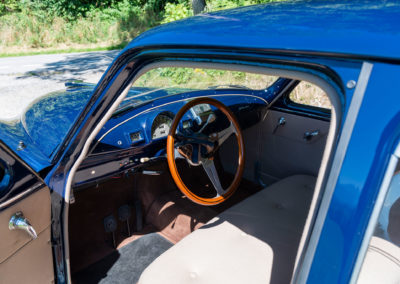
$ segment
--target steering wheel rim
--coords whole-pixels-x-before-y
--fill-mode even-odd
[[[219,204],[225,201],[230,197],[231,197],[238,187],[240,183],[243,174],[244,168],[245,155],[243,135],[238,122],[236,118],[229,108],[222,103],[214,99],[205,97],[195,99],[185,104],[177,113],[171,125],[167,140],[167,144],[166,148],[167,152],[167,157],[169,169],[173,179],[177,186],[184,195],[191,200],[196,203],[209,206]],[[211,181],[217,193],[217,197],[208,198],[199,196],[193,193],[183,182],[178,172],[175,159],[175,136],[178,125],[183,116],[189,109],[198,104],[208,104],[217,108],[222,111],[231,123],[230,127],[233,126],[235,130],[234,134],[235,134],[238,145],[238,166],[233,180],[230,186],[225,190],[224,194],[219,195],[212,179]],[[212,157],[207,160],[211,160],[214,158]]]

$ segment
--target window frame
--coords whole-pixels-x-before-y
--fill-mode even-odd
[[[52,172],[63,172],[65,177],[65,183],[56,183],[57,177],[49,176],[49,183],[55,187],[50,186],[54,194],[62,194],[65,203],[63,208],[57,208],[59,214],[54,223],[59,224],[57,231],[63,231],[62,243],[58,240],[54,247],[63,246],[61,251],[55,251],[57,258],[64,259],[64,255],[68,257],[68,206],[70,201],[72,181],[77,169],[88,152],[91,143],[96,135],[107,121],[126,94],[128,89],[135,80],[153,64],[159,66],[165,63],[171,66],[171,61],[198,67],[204,64],[230,65],[230,69],[242,67],[262,70],[270,75],[276,72],[279,76],[308,81],[317,85],[325,90],[333,103],[334,109],[330,132],[332,141],[325,149],[324,160],[326,164],[320,172],[319,178],[322,182],[328,179],[331,169],[331,164],[337,150],[337,146],[333,140],[338,134],[343,117],[344,106],[343,101],[346,92],[342,83],[342,78],[338,76],[334,70],[325,67],[329,65],[326,61],[319,64],[309,62],[305,58],[303,63],[297,61],[288,65],[286,60],[270,60],[269,55],[260,55],[252,51],[247,55],[239,54],[232,55],[231,51],[227,54],[223,52],[204,47],[194,50],[190,48],[158,50],[145,49],[135,54],[136,50],[127,50],[116,59],[98,84],[90,103],[84,111],[85,116],[81,118],[81,123],[77,123],[76,127],[72,129],[64,147],[67,148],[76,142],[75,137],[79,136],[81,142],[75,145],[64,155],[59,159]],[[320,185],[316,190],[319,196],[326,196],[325,186]],[[69,264],[65,262],[65,279],[70,280]],[[308,250],[309,243],[306,239],[305,244],[301,243],[299,247],[303,252]],[[313,224],[307,228],[307,234],[312,234],[314,230]],[[313,215],[319,215],[321,208],[313,211]],[[59,167],[67,162],[68,166]],[[198,55],[194,60],[193,55]]]
[[[290,99],[290,95],[292,91],[296,88],[301,81],[298,81],[290,87],[285,93],[275,104],[272,108],[273,109],[284,112],[291,113],[299,115],[318,119],[326,121],[330,121],[332,116],[331,113],[331,109],[322,108],[310,105],[302,104],[297,103]]]
[[[2,159],[0,159],[0,185],[0,198],[1,200],[4,196],[8,194],[8,193],[11,189],[13,184],[13,171],[11,165],[6,161]],[[5,179],[8,177],[9,179],[10,180],[6,183]]]

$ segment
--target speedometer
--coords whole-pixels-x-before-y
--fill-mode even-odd
[[[154,120],[152,126],[151,133],[152,139],[156,139],[160,138],[165,137],[168,135],[172,122],[173,119],[169,116],[165,114],[159,114]]]

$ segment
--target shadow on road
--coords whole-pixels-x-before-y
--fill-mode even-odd
[[[89,73],[104,73],[112,61],[120,51],[118,50],[112,50],[114,51],[100,52],[76,53],[67,55],[61,60],[53,62],[47,63],[42,67],[35,70],[28,71],[22,75],[17,77],[17,79],[23,79],[35,77],[36,78],[46,80],[53,80],[58,82],[65,81],[66,77],[70,78],[79,79],[80,76],[86,75]]]

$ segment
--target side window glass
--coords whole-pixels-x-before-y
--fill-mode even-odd
[[[315,85],[311,83],[305,81],[301,81],[293,90],[289,95],[289,99],[294,103],[303,105],[308,106],[317,107],[327,109],[332,109],[332,106],[328,97],[326,93],[322,89]]]
[[[371,238],[368,248],[360,273],[358,283],[400,283],[400,171],[397,170],[393,176],[386,196],[381,210],[378,219],[373,236]]]
[[[24,165],[16,159],[5,150],[3,148],[2,142],[0,142],[0,208],[4,201],[6,201],[18,195],[42,182],[36,177],[34,173]]]

